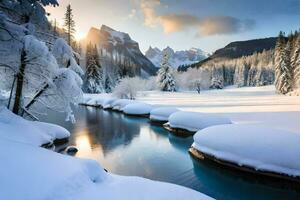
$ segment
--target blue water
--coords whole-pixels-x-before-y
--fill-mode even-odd
[[[73,124],[64,121],[64,116],[56,113],[50,113],[41,120],[62,125],[72,133],[69,144],[77,146],[80,149],[76,156],[84,158],[91,158],[96,160],[105,168],[110,172],[122,175],[127,175],[140,176],[154,180],[164,181],[179,184],[199,191],[217,199],[236,200],[234,199],[257,200],[277,200],[300,199],[300,192],[292,183],[277,182],[264,178],[258,178],[253,175],[248,175],[225,169],[215,164],[197,161],[192,158],[188,153],[188,149],[192,143],[192,138],[179,138],[170,134],[160,126],[151,125],[146,118],[129,117],[117,112],[107,111],[100,109],[79,106],[75,111],[77,122]]]

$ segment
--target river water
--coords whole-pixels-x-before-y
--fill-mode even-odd
[[[151,179],[179,184],[199,191],[217,199],[236,200],[234,199],[257,200],[277,199],[279,200],[300,199],[300,191],[297,191],[291,184],[283,183],[276,183],[272,180],[264,179],[259,179],[252,175],[247,175],[226,169],[214,164],[201,162],[193,159],[188,153],[188,149],[192,143],[192,137],[188,138],[179,138],[170,134],[160,126],[151,125],[147,118],[130,117],[117,112],[107,111],[95,108],[80,106],[75,109],[76,123],[72,124],[64,120],[65,115],[50,112],[47,116],[42,117],[41,120],[58,124],[68,129],[72,134],[70,140],[69,145],[75,145],[79,150],[76,156],[83,158],[89,158],[97,160],[102,166],[110,172],[122,175],[139,176]]]

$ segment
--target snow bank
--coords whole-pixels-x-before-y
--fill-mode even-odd
[[[147,200],[158,199],[162,200],[167,199],[185,199],[189,196],[189,199],[210,200],[211,198],[193,190],[184,187],[166,183],[151,181],[143,178],[118,176],[107,173],[102,168],[96,161],[77,158],[56,153],[46,149],[25,144],[6,139],[0,137],[0,161],[1,159],[0,182],[1,190],[0,195],[0,199],[19,200],[19,199],[28,200],[38,200],[42,199],[61,200],[104,199],[123,199],[138,200],[142,199]]]
[[[150,113],[150,120],[157,121],[168,121],[169,116],[174,113],[180,111],[177,108],[173,107],[160,107],[158,108],[152,109]]]
[[[0,107],[0,138],[5,138],[11,140],[36,146],[39,146],[43,144],[50,143],[56,139],[61,139],[66,138],[70,136],[70,134],[67,130],[62,127],[52,124],[41,122],[35,122],[26,120],[21,117],[14,114],[10,111],[4,107]]]
[[[124,107],[123,111],[125,114],[134,115],[146,115],[150,114],[150,113],[153,108],[153,106],[149,104],[143,103],[131,103],[133,104],[129,104]]]
[[[210,127],[197,132],[194,136],[194,142],[192,147],[206,154],[211,155],[219,159],[235,163],[240,166],[246,166],[254,168],[256,170],[260,170],[278,173],[287,175],[300,177],[300,134],[261,126],[236,124],[234,125],[222,125]]]
[[[178,128],[185,129],[192,132],[196,132],[197,131],[205,128],[211,126],[223,124],[231,124],[231,123],[230,119],[216,115],[204,113],[191,112],[187,112],[181,111],[180,112],[176,112],[170,115],[169,119],[168,117],[169,124],[171,128]]]
[[[102,108],[107,109],[114,107],[112,106],[113,102],[117,100],[117,99],[112,97],[110,98],[106,98],[102,100],[101,104]]]
[[[104,103],[106,105],[107,100],[115,100],[117,99],[113,98],[108,94],[84,94],[83,97],[83,99],[81,103],[82,104],[90,106],[99,106],[103,107]]]
[[[119,99],[115,101],[113,101],[111,107],[112,105],[113,110],[123,111],[123,110],[125,107],[126,106],[133,103],[137,103],[137,101],[126,99]]]

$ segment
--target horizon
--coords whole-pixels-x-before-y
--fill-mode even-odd
[[[300,29],[297,19],[300,19],[300,1],[290,0],[283,2],[280,0],[270,1],[272,0],[254,1],[243,1],[231,0],[225,3],[220,0],[208,1],[210,0],[192,0],[188,3],[180,1],[160,0],[114,0],[107,2],[100,0],[89,0],[85,1],[75,0],[68,0],[64,1],[59,1],[59,7],[46,7],[46,11],[50,13],[49,19],[53,20],[56,19],[60,27],[63,23],[63,19],[66,7],[70,2],[72,7],[76,24],[76,31],[75,36],[77,40],[84,38],[91,27],[99,28],[104,24],[118,31],[128,33],[132,39],[138,42],[142,52],[144,52],[151,46],[163,49],[168,46],[176,51],[189,49],[193,47],[198,48],[208,53],[212,53],[216,50],[223,47],[233,41],[240,41],[263,38],[276,37],[280,31],[287,33]]]

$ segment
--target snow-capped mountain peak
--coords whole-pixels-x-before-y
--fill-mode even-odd
[[[181,65],[191,64],[200,61],[204,59],[209,55],[200,49],[194,47],[188,50],[176,51],[176,52],[170,47],[169,46],[162,50],[156,47],[152,48],[151,45],[148,50],[147,50],[145,54],[148,59],[157,67],[159,67],[163,56],[166,52],[169,56],[169,63],[170,63],[172,67],[176,68]]]
[[[100,29],[92,27],[88,33],[86,40],[85,41],[87,45],[90,42],[97,45],[97,47],[102,50],[99,52],[103,52],[107,58],[103,60],[109,60],[112,58],[122,60],[123,63],[130,63],[133,67],[128,66],[129,69],[126,71],[131,71],[130,73],[134,75],[139,75],[143,72],[149,75],[154,75],[157,69],[155,67],[141,52],[139,48],[139,44],[136,41],[132,40],[128,33],[121,32],[113,29],[103,24]],[[119,64],[116,64],[117,69],[119,66]],[[111,62],[108,66],[112,66]]]

